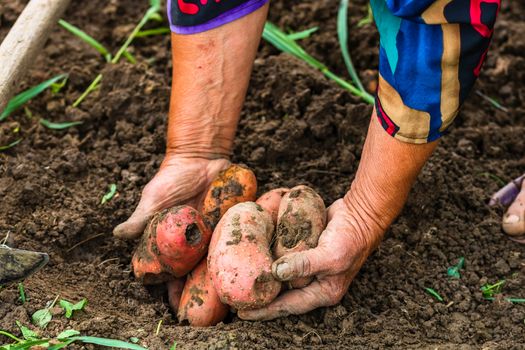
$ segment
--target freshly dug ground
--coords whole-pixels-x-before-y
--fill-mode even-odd
[[[524,1],[504,1],[490,55],[475,90],[499,100],[509,111],[498,110],[473,92],[454,126],[419,177],[403,213],[387,233],[385,241],[364,266],[339,305],[265,323],[241,321],[232,314],[225,323],[205,330],[178,325],[170,312],[164,290],[144,288],[130,274],[130,259],[135,243],[113,239],[112,228],[129,216],[138,202],[142,188],[155,173],[163,157],[171,68],[168,36],[139,39],[131,48],[139,63],[108,66],[94,50],[57,26],[20,88],[26,88],[62,72],[70,74],[67,87],[57,95],[47,92],[28,105],[32,119],[21,110],[0,124],[0,146],[24,138],[16,147],[0,153],[0,237],[9,233],[8,243],[14,247],[47,251],[52,257],[47,267],[24,283],[29,301],[21,305],[15,285],[0,289],[0,329],[17,332],[16,320],[30,325],[30,315],[58,295],[73,302],[87,297],[89,305],[70,320],[58,314],[42,334],[52,336],[69,327],[85,334],[123,339],[140,338],[140,344],[151,349],[166,349],[176,340],[179,349],[220,348],[380,348],[499,349],[522,348],[525,343],[525,306],[483,299],[479,287],[505,278],[504,296],[525,297],[525,248],[503,237],[499,225],[501,210],[487,207],[487,198],[505,182],[525,172],[525,42]],[[311,185],[329,204],[346,193],[357,168],[371,109],[308,66],[262,42],[255,66],[235,145],[233,160],[252,166],[258,178],[261,192],[278,186]],[[348,80],[337,42],[336,29],[337,2],[333,0],[274,0],[269,19],[291,32],[319,26],[318,32],[300,43],[312,54]],[[148,7],[146,0],[74,1],[65,17],[115,51]],[[376,75],[378,35],[373,24],[358,28],[356,24],[366,13],[366,0],[351,1],[350,18],[350,49],[359,73],[370,81]],[[27,1],[0,1],[0,38],[4,37]],[[69,107],[101,69],[104,73],[103,86],[77,109]],[[62,131],[52,131],[39,124],[39,117],[54,121],[82,120],[84,124]],[[463,255],[467,261],[459,279],[448,279],[445,271]],[[118,195],[103,206],[99,202],[111,183],[117,183]],[[424,292],[429,286],[444,296],[441,303]],[[163,320],[159,333],[155,335],[159,320]]]

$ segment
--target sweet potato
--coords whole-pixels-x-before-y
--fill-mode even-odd
[[[276,237],[276,241],[273,249],[274,255],[277,259],[289,253],[302,251],[316,247],[320,236],[326,225],[326,209],[322,198],[311,188],[307,186],[301,185],[293,188],[287,193],[283,197],[280,204],[277,222]],[[303,288],[311,282],[311,278],[300,278],[290,282],[291,288]]]
[[[213,230],[221,218],[227,210],[236,204],[247,201],[254,201],[256,196],[257,186],[256,178],[253,172],[248,168],[242,165],[232,164],[230,167],[220,172],[211,184],[204,198],[201,210],[203,216],[211,228]]]
[[[178,312],[182,294],[185,284],[187,278],[182,278],[178,278],[168,281],[166,284],[168,292],[168,298],[169,304],[174,313]]]
[[[271,267],[273,260],[270,250],[270,243],[272,239],[274,228],[270,213],[254,202],[244,202],[236,205],[228,210],[219,222],[216,228],[210,244],[210,249],[208,257],[208,266],[214,286],[221,301],[239,310],[259,308],[268,304],[278,295],[282,283],[274,279],[271,272]]]
[[[212,283],[211,276],[208,272],[207,265],[207,259],[203,259],[192,272],[188,275],[186,283],[182,292],[178,312],[178,318],[180,322],[187,320],[191,326],[200,327],[212,326],[224,320],[229,311],[229,307],[221,302]]]
[[[270,214],[272,218],[274,225],[276,225],[278,216],[279,207],[282,199],[284,195],[290,191],[288,188],[278,188],[269,191],[265,193],[258,198],[256,202],[258,204]]]
[[[160,212],[155,215],[147,227],[142,240],[137,249],[132,260],[135,276],[145,284],[152,284],[164,282],[173,277],[182,277],[193,269],[206,253],[211,236],[211,230],[204,222],[202,216],[194,209],[188,206],[177,206]]]

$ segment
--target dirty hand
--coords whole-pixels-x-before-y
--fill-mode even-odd
[[[114,235],[120,238],[130,239],[139,237],[143,232],[148,220],[154,213],[163,209],[178,205],[186,204],[195,207],[200,201],[205,194],[210,184],[219,172],[229,166],[230,162],[226,159],[215,159],[211,160],[203,158],[167,154],[158,172],[155,176],[144,188],[139,204],[129,219],[117,226],[114,230]]]
[[[246,320],[268,320],[292,314],[296,315],[305,313],[320,307],[335,305],[342,299],[352,281],[369,255],[381,239],[384,230],[375,224],[374,220],[366,220],[366,216],[348,207],[346,200],[340,199],[333,204],[328,210],[328,223],[326,229],[321,235],[317,247],[303,252],[290,254],[279,259],[273,263],[272,270],[274,277],[282,281],[289,281],[297,278],[315,276],[316,278],[312,283],[301,289],[295,289],[285,292],[266,307],[256,310],[239,311],[239,317]]]

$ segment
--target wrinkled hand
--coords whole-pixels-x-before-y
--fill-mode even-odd
[[[164,160],[158,172],[154,177],[145,187],[142,193],[141,199],[136,209],[129,219],[117,226],[114,230],[114,235],[121,238],[131,239],[139,237],[142,234],[147,222],[155,212],[177,205],[186,204],[195,207],[200,203],[209,186],[218,173],[229,166],[230,162],[226,159],[218,159],[210,160],[202,158],[191,158],[168,154]]]
[[[293,289],[282,294],[268,306],[257,310],[239,311],[237,316],[246,320],[268,320],[292,314],[296,315],[305,313],[317,308],[335,305],[343,298],[352,281],[375,246],[375,239],[371,239],[363,232],[363,227],[368,226],[359,224],[360,218],[355,218],[348,210],[343,200],[339,199],[328,210],[328,223],[326,229],[321,235],[317,247],[303,252],[290,254],[279,259],[273,263],[272,270],[274,277],[282,281],[289,281],[299,277],[316,276],[312,283],[301,289]]]

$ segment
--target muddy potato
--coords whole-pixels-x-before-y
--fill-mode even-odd
[[[273,262],[270,246],[274,230],[274,226],[270,214],[254,202],[244,202],[236,205],[228,210],[218,224],[211,242],[208,260],[208,267],[212,277],[213,283],[221,301],[239,310],[260,308],[270,303],[279,293],[281,286],[281,282],[275,280],[271,272],[271,266]]]
[[[287,193],[282,198],[279,209],[277,223],[275,244],[273,248],[274,256],[277,259],[290,253],[302,251],[316,247],[320,236],[326,225],[326,209],[322,198],[311,188],[307,186],[301,185],[293,188]],[[292,288],[303,288],[311,282],[311,278],[301,278],[292,281],[289,283]]]
[[[155,215],[148,225],[141,241],[135,252],[132,260],[135,276],[145,284],[154,284],[164,282],[175,277],[181,277],[190,272],[205,255],[211,238],[211,232],[209,228],[204,222],[202,216],[194,209],[188,206],[177,206],[160,212]]]
[[[255,200],[257,188],[257,182],[254,173],[248,168],[241,165],[233,164],[218,174],[211,184],[204,198],[201,210],[200,211],[207,222],[213,230],[226,211],[233,206],[238,203]]]
[[[197,266],[188,276],[181,296],[177,315],[180,322],[186,320],[191,326],[202,327],[213,326],[224,320],[228,313],[229,309],[227,305],[223,304],[218,296],[207,268],[207,259],[203,259]]]
[[[272,218],[273,223],[276,224],[277,222],[278,213],[281,201],[284,195],[289,192],[289,188],[278,188],[269,191],[265,193],[258,198],[256,202],[258,204],[270,214]]]

